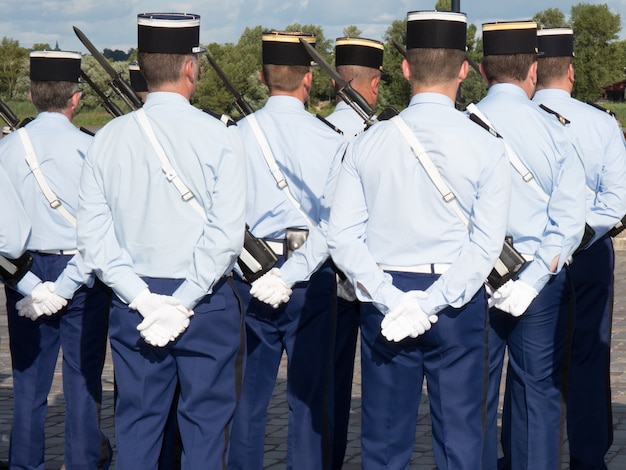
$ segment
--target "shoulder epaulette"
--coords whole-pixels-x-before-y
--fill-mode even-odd
[[[342,135],[343,135],[343,131],[334,125],[319,114],[314,115],[321,121],[336,132]]]
[[[235,121],[229,116],[224,114],[220,114],[215,112],[208,109],[202,109],[202,111],[219,120],[228,127],[233,125],[237,125]]]
[[[613,117],[615,117],[615,113],[609,109],[603,107],[593,102],[589,101],[587,104],[599,110],[608,114]]]
[[[570,121],[566,118],[557,112],[548,107],[543,104],[540,104],[539,107],[543,110],[555,116],[558,120],[563,126],[570,124]]]
[[[95,133],[88,129],[84,127],[80,127],[79,130],[88,135],[93,136],[91,137],[95,136]]]

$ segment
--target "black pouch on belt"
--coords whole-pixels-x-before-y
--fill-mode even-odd
[[[584,234],[578,247],[574,252],[573,255],[577,254],[585,248],[589,241],[593,238],[595,234],[595,230],[590,226],[587,224],[585,224]]]
[[[237,261],[237,263],[241,270],[245,281],[251,283],[273,268],[279,260],[274,252],[269,246],[265,240],[253,236],[246,225],[243,250]]]
[[[309,229],[295,228],[291,227],[286,229],[286,251],[285,255],[286,259],[289,259],[295,250],[299,249],[306,241],[308,237]]]
[[[513,246],[513,241],[511,237],[506,237],[503,245],[503,249],[494,267],[488,277],[487,282],[491,287],[492,289],[496,290],[509,280],[513,278],[521,269],[525,263],[525,259],[523,257]]]
[[[626,216],[624,216],[613,228],[608,231],[608,235],[611,237],[614,237],[621,233],[625,228],[626,230]]]

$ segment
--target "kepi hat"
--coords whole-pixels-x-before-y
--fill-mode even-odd
[[[419,48],[440,49],[455,49],[466,51],[467,17],[465,13],[450,12],[444,11],[412,11],[407,13],[406,40],[406,50]]]
[[[301,37],[308,43],[315,47],[316,37],[314,33],[283,31],[265,31],[262,36],[262,63],[268,65],[312,66],[313,61],[306,49],[300,42]]]
[[[539,58],[554,57],[574,57],[574,46],[573,29],[566,27],[559,28],[553,28],[539,29],[537,32]]]
[[[484,56],[497,55],[529,54],[537,54],[538,50],[537,39],[537,23],[533,21],[518,21],[516,22],[503,22],[487,23],[483,24],[483,52]]]
[[[190,54],[206,52],[206,49],[199,46],[200,16],[196,14],[180,13],[144,13],[138,15],[138,51],[149,53],[180,54]]]
[[[81,54],[77,52],[55,51],[32,51],[30,54],[30,79],[33,81],[62,81],[78,83],[80,76]]]

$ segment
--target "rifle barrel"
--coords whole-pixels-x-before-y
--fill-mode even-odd
[[[240,113],[244,116],[251,114],[255,111],[250,104],[245,99],[243,94],[238,91],[215,60],[208,51],[205,54],[210,64],[231,94],[235,97],[235,104]]]

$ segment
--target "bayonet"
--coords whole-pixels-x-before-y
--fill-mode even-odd
[[[120,116],[124,114],[116,104],[95,84],[83,70],[81,70],[81,77],[91,88],[98,96],[102,100],[102,105],[106,111],[114,117]]]
[[[208,51],[205,54],[211,66],[215,71],[223,83],[235,99],[235,106],[243,117],[253,113],[254,111],[250,104],[245,99],[243,93],[238,91]]]
[[[363,119],[368,127],[378,121],[375,115],[375,110],[359,92],[352,88],[349,81],[344,80],[334,67],[330,65],[316,49],[302,38],[300,38],[300,42],[306,49],[315,62],[322,67],[325,71],[336,83],[336,94],[340,97],[358,113]]]
[[[96,49],[96,48],[80,29],[74,26],[73,28],[75,33],[79,39],[97,61],[104,69],[111,78],[109,84],[113,89],[132,110],[136,110],[141,108],[142,104],[141,100],[129,83],[122,78],[120,73],[116,72],[113,67],[102,53]]]

